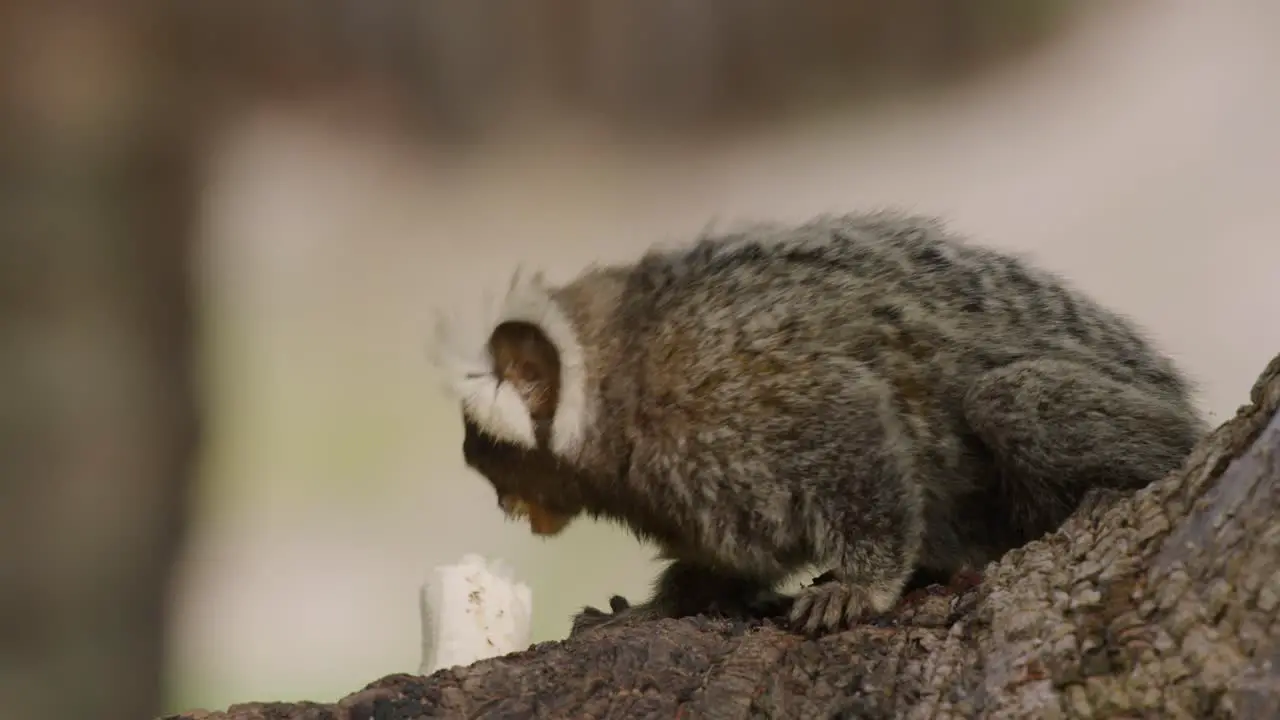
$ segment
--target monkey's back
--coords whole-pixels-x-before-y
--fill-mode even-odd
[[[867,368],[891,386],[897,413],[933,479],[924,491],[937,514],[953,513],[953,503],[971,503],[974,513],[999,512],[989,491],[993,472],[988,455],[964,425],[963,395],[984,372],[1025,359],[1063,359],[1087,365],[1120,382],[1141,385],[1191,411],[1187,382],[1129,321],[1073,290],[1061,279],[1014,256],[968,244],[933,219],[883,212],[822,218],[799,226],[764,226],[702,240],[687,248],[649,253],[629,271],[616,320],[626,339],[607,379],[611,397],[626,399],[607,411],[636,445],[635,452],[657,473],[673,477],[673,494],[715,503],[756,493],[754,514],[781,512],[782,494],[770,501],[767,490],[748,486],[742,478],[770,476],[770,464],[780,452],[798,453],[840,435],[833,391],[851,373]],[[980,544],[1009,545],[1008,537],[968,538]],[[809,477],[842,468],[808,467]]]
[[[1084,363],[1120,381],[1142,384],[1177,397],[1188,394],[1187,382],[1130,321],[1069,287],[1062,279],[1015,256],[966,243],[929,218],[884,212],[821,218],[797,227],[767,226],[702,240],[689,248],[648,254],[632,270],[620,321],[631,330],[628,356],[639,362],[631,367],[653,392],[689,392],[729,382],[736,387],[723,400],[739,397],[742,386],[802,389],[804,376],[822,372],[831,362],[853,360],[867,364],[896,384],[905,401],[918,396],[952,397],[982,372],[1026,358],[1062,358]]]

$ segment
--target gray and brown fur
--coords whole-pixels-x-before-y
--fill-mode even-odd
[[[683,249],[651,251],[634,264],[591,269],[564,286],[551,287],[539,278],[514,281],[507,299],[472,331],[466,346],[458,325],[443,325],[440,343],[468,360],[446,365],[464,401],[465,458],[503,497],[521,497],[565,522],[580,513],[621,523],[671,559],[648,602],[610,614],[588,608],[575,619],[575,631],[626,617],[662,617],[750,607],[798,569],[817,565],[835,579],[799,591],[787,615],[794,628],[811,632],[833,630],[894,606],[913,570],[945,576],[963,568],[980,568],[1006,551],[1057,528],[1091,487],[1139,488],[1177,468],[1205,430],[1182,374],[1128,321],[1019,258],[967,244],[930,218],[880,212],[820,218],[798,226],[761,226],[700,240]],[[505,392],[513,418],[510,433],[484,399]]]

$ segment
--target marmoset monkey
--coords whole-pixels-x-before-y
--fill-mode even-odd
[[[749,606],[801,567],[826,568],[834,580],[799,590],[786,615],[792,628],[810,633],[837,630],[895,605],[914,570],[946,576],[961,568],[977,568],[1059,526],[1092,487],[1139,488],[1177,468],[1207,428],[1191,402],[1189,382],[1131,323],[1022,259],[969,244],[933,219],[886,211],[825,217],[796,226],[762,225],[702,239],[682,249],[652,250],[633,264],[591,268],[563,287],[517,273],[505,294],[473,323],[445,317],[438,330],[438,360],[462,405],[465,461],[491,483],[508,515],[529,514],[532,532],[554,536],[577,514],[619,522],[671,558],[648,602],[607,613],[587,607],[575,620],[575,631],[629,617],[670,617]]]

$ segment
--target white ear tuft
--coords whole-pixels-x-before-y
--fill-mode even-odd
[[[557,350],[561,367],[559,400],[553,420],[551,438],[552,450],[561,455],[571,455],[580,447],[584,429],[588,424],[583,351],[575,329],[553,297],[553,290],[540,271],[529,276],[522,267],[513,272],[504,294],[498,297],[488,292],[469,312],[437,313],[434,360],[452,393],[460,399],[465,413],[483,431],[496,438],[532,448],[536,446],[531,414],[514,387],[495,376],[488,345],[493,332],[503,322],[528,322],[540,328]]]

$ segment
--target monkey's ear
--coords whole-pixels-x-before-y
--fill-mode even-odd
[[[558,351],[542,329],[532,323],[519,321],[508,321],[497,326],[490,338],[489,347],[495,376],[516,389],[535,423],[549,422],[554,416],[559,397],[560,375],[560,361]]]
[[[568,455],[577,451],[589,426],[584,350],[573,323],[553,297],[553,288],[538,274],[530,276],[517,272],[502,293],[485,295],[483,302],[469,304],[437,317],[433,356],[450,392],[460,400],[465,415],[486,436],[531,450],[545,443],[555,454]]]

